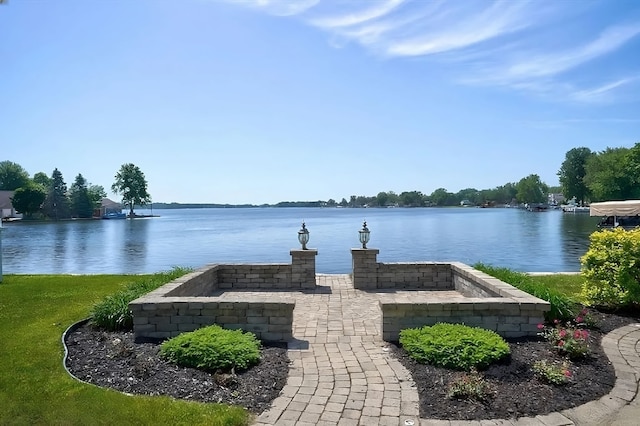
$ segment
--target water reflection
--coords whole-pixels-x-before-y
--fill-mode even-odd
[[[153,243],[153,239],[149,239],[148,235],[148,231],[150,223],[150,219],[138,219],[119,221],[117,222],[124,222],[121,231],[121,238],[122,244],[118,244],[117,249],[120,255],[120,261],[125,265],[125,269],[130,270],[143,270],[146,264],[147,250],[147,246]],[[123,248],[118,249],[119,245]]]
[[[580,259],[586,252],[589,246],[589,235],[597,229],[597,224],[601,218],[591,217],[587,214],[577,214],[567,213],[562,215],[562,219],[560,223],[561,234],[563,238],[563,248],[562,253],[565,259],[565,262],[579,265]]]
[[[564,214],[557,211],[537,213],[508,209],[316,209],[281,208],[260,209],[244,209],[155,210],[161,217],[146,219],[73,221],[53,223],[8,223],[3,232],[3,268],[6,273],[141,273],[165,270],[175,265],[197,267],[210,263],[253,262],[290,262],[289,249],[298,248],[297,234],[301,221],[305,220],[311,234],[309,246],[319,250],[316,270],[321,273],[348,273],[351,267],[350,248],[358,247],[358,232],[365,217],[372,233],[370,247],[380,249],[379,261],[388,262],[423,261],[460,261],[471,264],[482,262],[524,271],[579,271],[579,258],[587,251],[589,234],[595,230],[597,219],[582,215]]]

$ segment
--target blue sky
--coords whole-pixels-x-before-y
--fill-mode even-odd
[[[0,6],[0,159],[20,163],[31,175],[59,168],[69,186],[79,172],[90,182],[109,189],[121,164],[134,162],[145,173],[154,202],[271,203],[286,200],[313,200],[416,190],[429,194],[441,186],[454,193],[466,187],[492,188],[536,172],[549,185],[557,185],[557,172],[568,149],[584,145],[597,152],[608,147],[632,146],[640,140],[640,2],[633,0],[442,1],[412,0],[351,1],[325,0],[274,1],[270,0],[88,1],[11,0]]]

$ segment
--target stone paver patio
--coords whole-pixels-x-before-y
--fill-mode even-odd
[[[293,330],[294,340],[288,345],[291,364],[287,384],[270,409],[256,418],[255,426],[278,425],[463,425],[513,424],[520,425],[585,425],[620,424],[640,418],[640,406],[635,402],[640,374],[640,324],[622,327],[603,338],[603,345],[616,370],[617,380],[613,391],[603,398],[563,412],[529,418],[475,422],[419,419],[418,393],[408,371],[387,352],[387,344],[381,338],[381,316],[378,301],[380,293],[389,298],[388,292],[368,292],[354,289],[349,275],[327,275],[317,274],[317,289],[297,292],[276,292],[276,297],[295,302]],[[228,291],[218,295],[222,301],[240,300],[248,294],[274,296],[274,292],[242,292]],[[411,300],[420,296],[420,291],[393,291],[393,298]],[[429,292],[429,297],[465,297],[455,291]]]

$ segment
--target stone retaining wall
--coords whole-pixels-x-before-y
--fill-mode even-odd
[[[292,264],[216,264],[207,266],[177,279],[131,302],[129,307],[133,314],[135,340],[161,340],[208,325],[216,324],[229,329],[240,329],[253,332],[260,340],[286,342],[292,338],[293,314],[295,303],[276,300],[256,299],[246,295],[241,302],[222,302],[215,296],[216,292],[232,291],[271,290],[303,290],[316,288],[315,271],[315,262],[316,250],[291,250]]]
[[[261,340],[268,341],[286,342],[292,338],[292,331],[294,303],[289,303],[262,301],[222,302],[213,297],[152,297],[138,299],[129,305],[133,314],[134,332],[137,341],[156,341],[176,336],[183,332],[192,331],[205,326],[216,324],[228,329],[239,329],[252,332]]]
[[[456,323],[492,330],[504,337],[511,337],[534,336],[539,332],[537,325],[544,321],[544,312],[549,310],[548,302],[525,302],[500,298],[471,298],[462,301],[458,300],[449,302],[440,300],[434,303],[410,303],[380,302],[383,321],[382,332],[384,341],[398,342],[400,330],[435,324],[439,322]]]
[[[551,309],[548,303],[471,267],[458,262],[444,263],[428,262],[406,263],[378,263],[376,258],[379,251],[375,249],[352,249],[353,267],[353,282],[355,288],[369,291],[384,290],[399,290],[456,291],[467,298],[439,298],[432,300],[397,301],[392,293],[380,295],[383,340],[396,342],[402,329],[432,325],[438,322],[460,323],[492,330],[505,337],[516,337],[536,335],[538,331],[537,325],[544,321],[544,313]]]
[[[377,271],[377,288],[386,289],[447,290],[454,289],[450,264],[442,264],[430,262],[421,262],[419,263],[379,263]]]

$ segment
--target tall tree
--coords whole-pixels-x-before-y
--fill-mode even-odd
[[[45,190],[46,191],[51,185],[52,181],[50,177],[43,172],[38,172],[33,176],[32,181],[37,184],[41,185]]]
[[[30,180],[28,172],[23,167],[16,163],[9,161],[2,161],[0,164],[0,190],[4,190],[13,191],[28,184]]]
[[[444,188],[439,188],[434,190],[429,197],[430,201],[437,206],[455,205],[455,195],[449,192]]]
[[[115,177],[115,182],[111,188],[116,194],[121,194],[123,203],[130,208],[130,216],[134,216],[134,205],[145,205],[151,202],[151,197],[147,191],[147,182],[143,173],[138,166],[131,163],[127,163],[122,165]]]
[[[586,163],[593,154],[589,148],[583,147],[578,147],[568,151],[558,173],[563,195],[567,199],[574,197],[582,204],[589,198],[589,189],[585,181],[586,173]]]
[[[38,184],[30,182],[16,190],[11,199],[13,207],[19,212],[23,214],[25,219],[31,219],[35,213],[37,213],[41,208],[46,196],[45,190]]]
[[[548,186],[540,180],[540,177],[536,174],[532,174],[522,179],[516,185],[518,201],[525,203],[542,203],[546,201],[548,190]]]
[[[419,191],[405,191],[400,194],[399,197],[402,205],[406,207],[419,207],[424,206],[426,197]]]
[[[625,165],[627,161],[628,148],[609,148],[592,156],[587,160],[585,182],[590,192],[592,201],[623,200],[629,198],[632,186],[632,182],[625,169]]]
[[[93,215],[93,203],[89,194],[87,183],[86,179],[80,173],[76,177],[74,182],[71,186],[69,193],[71,208],[71,215],[80,218],[91,218]]]
[[[88,193],[92,203],[93,209],[99,209],[101,206],[101,202],[104,197],[105,199],[107,195],[103,186],[99,185],[88,184]]]
[[[640,199],[640,143],[636,143],[627,153],[624,164],[625,175],[629,179],[630,187],[628,193],[626,194],[626,198],[631,199]]]
[[[50,218],[56,220],[70,217],[70,208],[66,183],[65,183],[61,172],[56,167],[52,173],[50,187],[49,185],[47,196],[44,203],[44,213]]]

